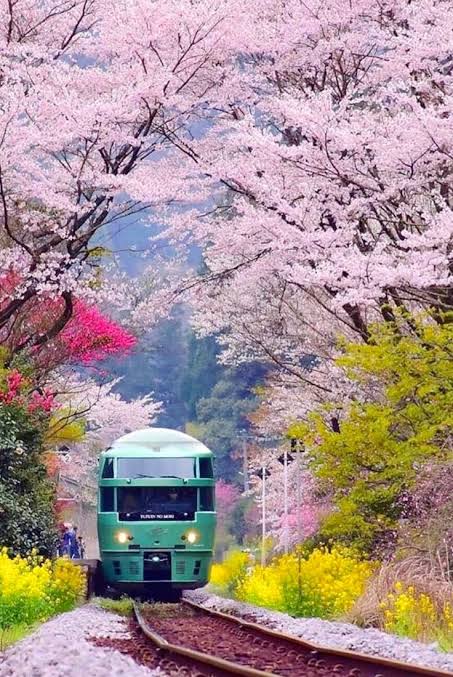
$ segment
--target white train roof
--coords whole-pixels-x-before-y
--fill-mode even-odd
[[[134,431],[119,438],[113,443],[111,448],[113,452],[120,447],[124,450],[134,448],[141,448],[156,452],[163,451],[168,451],[172,448],[184,449],[188,452],[188,447],[194,452],[198,453],[203,452],[211,453],[209,449],[201,442],[187,434],[180,431],[164,428],[151,427]]]

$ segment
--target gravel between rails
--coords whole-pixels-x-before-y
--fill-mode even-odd
[[[107,637],[122,639],[131,637],[127,627],[128,620],[99,608],[92,604],[88,604],[73,611],[62,614],[43,624],[32,634],[0,654],[0,677],[120,677],[149,677],[156,676],[165,677],[161,670],[153,670],[139,665],[131,658],[115,650],[95,646],[89,639]]]
[[[437,669],[453,673],[453,653],[442,653],[434,646],[395,636],[375,629],[362,629],[352,624],[328,621],[315,618],[293,618],[283,613],[273,611],[228,599],[212,594],[204,590],[186,591],[183,597],[207,608],[233,614],[277,630],[326,647],[345,649],[371,655],[375,655],[425,667]]]

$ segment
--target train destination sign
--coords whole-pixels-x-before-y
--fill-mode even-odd
[[[120,513],[119,516],[120,521],[189,521],[194,519],[194,512],[155,512],[148,511],[144,512]]]

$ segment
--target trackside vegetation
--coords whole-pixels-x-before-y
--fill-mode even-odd
[[[332,539],[368,552],[391,547],[398,536],[398,522],[405,514],[409,495],[415,488],[423,467],[428,463],[444,463],[451,460],[451,439],[453,424],[453,326],[446,316],[444,324],[429,322],[426,317],[411,317],[409,332],[406,316],[398,320],[371,326],[369,343],[350,343],[345,345],[337,363],[354,387],[356,395],[345,402],[331,402],[309,416],[307,423],[293,426],[292,433],[303,437],[311,455],[311,467],[322,489],[330,494],[334,509],[322,523],[320,534],[325,540]],[[339,430],[333,430],[330,421],[332,411],[340,419]]]
[[[83,598],[86,584],[85,576],[81,568],[76,566],[66,559],[59,559],[52,561],[37,554],[35,549],[28,557],[12,556],[5,547],[0,551],[0,650],[4,649],[10,642],[18,638],[39,622],[43,622],[55,614],[70,610]]]
[[[309,555],[297,551],[277,557],[267,566],[248,567],[248,554],[236,552],[227,557],[223,564],[214,565],[210,583],[221,592],[226,591],[239,600],[298,616],[330,618],[338,618],[351,608],[355,601],[361,594],[374,569],[374,564],[359,558],[351,551],[343,547],[333,547],[330,551],[325,548],[314,549]]]
[[[349,397],[328,402],[310,412],[304,421],[295,422],[289,429],[288,435],[303,440],[306,451],[307,465],[315,484],[315,496],[331,506],[320,518],[315,532],[288,555],[279,555],[277,546],[273,560],[264,568],[255,564],[247,552],[231,552],[222,563],[214,566],[211,581],[214,590],[237,599],[300,616],[347,620],[423,641],[436,642],[441,649],[451,650],[453,646],[453,587],[451,576],[453,486],[451,449],[453,414],[453,326],[450,314],[434,319],[428,315],[411,316],[400,313],[392,321],[371,325],[367,343],[340,342],[336,365],[343,377],[351,385]]]

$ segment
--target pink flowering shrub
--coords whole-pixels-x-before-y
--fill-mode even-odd
[[[58,406],[55,400],[53,393],[47,390],[42,393],[35,391],[31,394],[30,401],[28,407],[29,412],[33,412],[38,410],[42,410],[44,412],[49,413]]]
[[[125,354],[136,344],[136,339],[119,325],[105,316],[94,306],[89,306],[81,301],[77,301],[74,310],[74,315],[63,330],[58,338],[58,342],[66,354],[68,361],[79,361],[86,365],[116,354]]]
[[[41,369],[49,370],[62,364],[75,363],[86,365],[103,360],[113,355],[126,354],[136,343],[136,338],[116,322],[105,315],[94,305],[90,305],[79,299],[74,300],[71,317],[55,336],[48,336],[41,341],[36,340],[50,332],[62,314],[64,306],[61,299],[44,298],[30,302],[16,318],[13,327],[6,327],[0,334],[0,343],[12,352],[26,349],[33,358],[35,366]],[[10,276],[0,280],[1,291],[11,293],[17,288],[21,280]],[[0,300],[0,312],[2,307]]]
[[[233,517],[235,509],[240,499],[240,493],[237,487],[222,480],[219,480],[216,485],[216,502],[217,520],[216,543],[216,557],[219,561],[223,556],[224,552],[228,550],[235,545],[236,539],[233,533]]]
[[[222,522],[230,517],[240,496],[240,493],[237,487],[222,480],[219,480],[216,485],[216,508],[219,522]]]
[[[4,389],[3,391],[0,391],[0,400],[6,404],[13,402],[19,395],[21,388],[24,384],[24,379],[21,373],[14,369],[6,374]]]
[[[4,372],[0,381],[0,402],[7,406],[18,406],[31,413],[49,413],[55,409],[58,405],[55,400],[53,393],[46,389],[38,391],[33,389],[33,385],[31,379],[24,377],[24,375],[16,369],[11,369]]]

